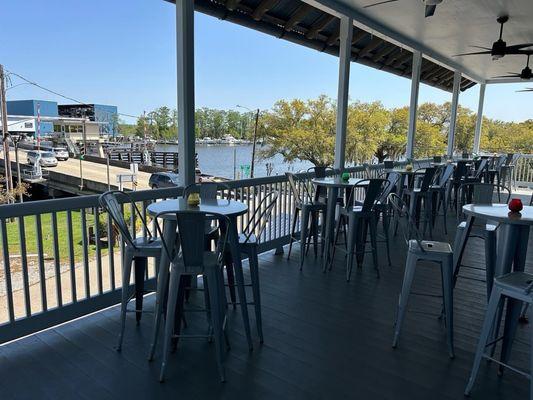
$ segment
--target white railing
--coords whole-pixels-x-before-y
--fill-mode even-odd
[[[516,159],[513,171],[513,182],[514,186],[523,187],[533,188],[533,154],[520,154]]]
[[[97,195],[47,200],[0,206],[0,258],[0,343],[14,339],[107,307],[120,302],[122,241],[114,229],[109,216],[100,209]],[[260,251],[279,249],[288,242],[294,201],[286,176],[277,176],[226,182],[229,188],[224,195],[247,203],[251,213],[266,193],[276,190],[279,194],[270,223],[261,243]],[[146,209],[149,204],[160,199],[175,197],[181,194],[181,188],[163,189],[132,192],[131,196],[146,218]],[[147,235],[126,204],[123,210],[131,228],[132,235]],[[154,283],[156,266],[149,264],[145,278],[147,285]],[[364,167],[358,166],[346,169],[353,176],[364,177]],[[313,175],[308,173],[297,174],[302,180],[299,184],[305,184]],[[383,169],[383,165],[371,165],[372,175],[377,175]],[[239,226],[242,231],[250,214],[246,214],[240,219]]]

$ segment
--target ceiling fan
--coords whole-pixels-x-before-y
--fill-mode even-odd
[[[434,15],[436,8],[438,4],[442,3],[443,0],[422,0],[422,1],[425,5],[425,16],[426,18]],[[396,2],[400,0],[385,0],[383,1],[382,1],[367,5],[362,8],[368,8],[388,3]]]
[[[524,88],[526,89],[515,91],[518,92],[533,92],[533,88]]]
[[[491,48],[478,46],[470,46],[472,47],[481,49],[485,51],[458,54],[453,56],[481,55],[486,54],[490,54],[494,60],[500,59],[506,55],[515,54],[527,54],[524,49],[529,47],[533,47],[533,43],[516,44],[516,45],[507,46],[507,43],[502,39],[503,33],[503,26],[510,18],[506,15],[497,18],[497,21],[500,25],[500,30],[499,39],[493,43]]]
[[[533,72],[531,68],[529,66],[529,62],[530,56],[533,52],[530,52],[527,56],[527,60],[526,67],[519,73],[515,73],[509,72],[508,75],[497,76],[493,78],[519,78],[523,80],[531,80],[533,77]]]

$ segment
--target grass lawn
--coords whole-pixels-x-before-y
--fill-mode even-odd
[[[57,212],[57,235],[60,258],[61,262],[68,262],[69,258],[67,212]],[[54,258],[52,219],[52,214],[41,214],[43,252],[46,258]],[[81,262],[83,257],[81,211],[72,211],[72,227],[75,262]],[[36,216],[28,216],[24,218],[24,223],[27,254],[37,254],[37,237]],[[8,242],[10,255],[20,255],[21,251],[20,247],[19,226],[18,219],[7,223]],[[86,213],[86,221],[87,231],[90,227],[94,227],[95,218],[93,214]],[[89,257],[94,257],[96,250],[96,245],[88,245]],[[100,214],[100,221],[105,223],[107,219],[107,214]],[[102,254],[107,254],[107,249],[101,249]],[[107,223],[105,227],[107,232]]]

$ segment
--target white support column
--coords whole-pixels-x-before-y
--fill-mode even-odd
[[[179,182],[182,187],[195,182],[195,108],[194,69],[194,0],[176,0],[176,34],[177,56],[177,98],[178,130],[178,152],[179,174]]]
[[[454,73],[453,86],[452,99],[450,120],[449,129],[448,140],[447,153],[448,157],[453,156],[455,136],[456,125],[458,105],[460,88],[461,80],[461,72],[456,70]]]
[[[335,147],[335,152],[334,167],[338,169],[343,169],[345,165],[346,134],[347,126],[348,100],[350,67],[352,37],[353,31],[353,19],[345,16],[341,16],[340,33],[339,69],[338,88]]]
[[[416,128],[418,103],[420,80],[420,76],[422,60],[422,53],[418,51],[413,51],[412,70],[411,92],[409,112],[408,129],[406,152],[406,158],[411,159],[414,155],[414,148]]]
[[[486,84],[481,82],[479,90],[479,99],[477,117],[476,121],[474,141],[473,148],[473,153],[479,153],[482,124],[483,114],[484,101]]]

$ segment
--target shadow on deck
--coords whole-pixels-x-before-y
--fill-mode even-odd
[[[2,399],[145,399],[149,398],[216,399],[462,399],[485,309],[484,282],[461,278],[455,292],[455,321],[456,359],[448,359],[443,323],[438,318],[441,299],[413,296],[398,350],[391,349],[393,325],[405,258],[405,247],[399,236],[393,241],[393,267],[386,266],[384,247],[380,245],[381,278],[377,279],[368,256],[362,269],[354,272],[351,283],[345,282],[344,265],[340,258],[330,273],[322,274],[320,260],[310,254],[301,273],[298,269],[298,244],[289,262],[285,255],[263,254],[260,260],[265,344],[259,345],[252,320],[255,350],[248,352],[238,309],[229,311],[231,349],[226,360],[227,383],[219,383],[212,346],[202,339],[181,341],[178,351],[170,357],[166,383],[158,383],[160,350],[152,364],[146,361],[153,316],[145,313],[141,325],[136,328],[133,314],[129,314],[122,353],[114,352],[118,329],[119,308],[115,307],[0,347],[0,391]],[[508,371],[499,379],[494,364],[483,364],[472,399],[518,399],[527,397],[529,386],[526,379]],[[413,290],[440,294],[439,268],[430,264],[420,264]],[[482,242],[472,239],[469,244],[464,261],[466,265],[482,267],[484,262]],[[528,368],[528,344],[515,343],[512,358],[517,365]],[[189,329],[206,330],[205,316],[197,313],[190,317]],[[462,276],[483,277],[483,271],[463,269]],[[519,327],[519,336],[525,339],[528,329],[527,325]],[[148,296],[145,309],[153,309],[153,296]],[[453,222],[447,241],[453,241]],[[529,256],[527,270],[533,270],[533,264]]]

